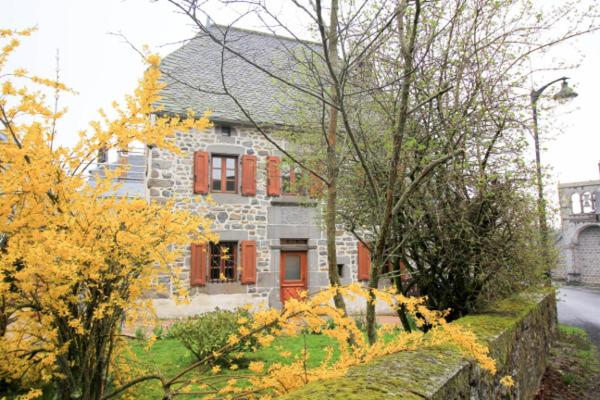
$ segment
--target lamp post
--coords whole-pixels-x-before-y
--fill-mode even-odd
[[[540,241],[545,262],[549,263],[546,248],[548,236],[545,201],[543,190],[543,180],[540,155],[539,136],[537,109],[537,103],[545,89],[557,82],[562,81],[561,88],[558,93],[552,97],[556,100],[566,100],[574,98],[578,95],[573,89],[569,87],[567,81],[570,78],[562,77],[548,83],[536,90],[532,90],[530,95],[533,119],[533,130],[536,159],[536,172],[538,195],[538,212],[540,235]],[[550,272],[548,269],[548,277]]]

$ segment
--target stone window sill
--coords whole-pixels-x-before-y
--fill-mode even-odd
[[[309,199],[303,196],[286,195],[282,195],[282,196],[274,198],[270,201],[272,205],[281,205],[286,206],[295,205],[316,206],[317,202],[313,199]]]

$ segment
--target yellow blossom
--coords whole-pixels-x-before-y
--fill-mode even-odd
[[[250,362],[249,366],[248,367],[249,370],[256,373],[259,373],[263,371],[265,366],[264,362]]]
[[[123,150],[135,143],[149,144],[175,153],[179,151],[173,139],[177,132],[202,131],[210,125],[207,116],[173,117],[161,114],[156,104],[164,87],[156,56],[148,57],[149,65],[133,93],[114,105],[114,112],[99,111],[98,119],[91,122],[86,131],[66,133],[79,140],[71,147],[56,145],[64,140],[53,127],[60,126],[66,110],[55,107],[54,100],[47,102],[44,91],[63,96],[75,93],[60,81],[32,75],[22,68],[6,70],[7,60],[19,46],[22,38],[30,35],[33,29],[20,30],[0,29],[0,130],[11,133],[0,144],[0,231],[10,244],[0,252],[0,271],[15,278],[9,286],[0,279],[0,297],[6,313],[11,316],[7,327],[11,334],[0,336],[0,375],[3,380],[17,380],[25,386],[75,377],[70,369],[84,368],[78,355],[96,352],[89,344],[97,341],[89,336],[100,333],[120,350],[108,345],[98,357],[107,358],[116,383],[120,374],[131,376],[131,368],[113,359],[124,350],[119,344],[121,322],[142,321],[152,316],[151,304],[143,298],[150,291],[160,291],[158,276],[169,275],[180,298],[186,296],[188,286],[182,285],[171,266],[180,258],[191,242],[211,241],[210,221],[202,216],[175,208],[174,200],[163,204],[115,196],[119,171],[103,170],[100,174],[95,163],[98,152]],[[73,387],[89,384],[85,382],[70,382]],[[94,177],[94,185],[89,184],[90,177]]]
[[[235,345],[239,343],[239,341],[240,341],[238,336],[231,334],[228,339],[228,344],[233,345]]]
[[[513,379],[512,376],[508,375],[507,375],[503,377],[499,381],[501,385],[508,388],[512,388],[514,385],[515,384]]]

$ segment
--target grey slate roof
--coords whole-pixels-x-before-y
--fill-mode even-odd
[[[249,63],[232,52],[225,50],[205,33],[201,33],[162,60],[161,69],[167,86],[163,91],[160,103],[166,112],[175,113],[183,113],[190,108],[198,114],[212,110],[212,120],[244,123],[249,121],[232,99],[224,93],[221,72],[223,71],[225,83],[229,90],[257,122],[275,124],[289,123],[289,116],[293,109],[291,92],[297,92]],[[226,45],[246,58],[271,72],[275,75],[302,81],[300,77],[304,62],[315,55],[313,50],[321,49],[317,44],[272,35],[265,33],[213,25],[208,30],[221,40],[225,38]]]

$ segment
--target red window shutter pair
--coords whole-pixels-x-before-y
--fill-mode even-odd
[[[206,242],[201,244],[191,244],[191,251],[190,276],[190,286],[202,286],[206,284],[208,257],[208,246]],[[256,268],[257,250],[256,241],[252,240],[240,241],[241,265],[241,284],[252,284],[256,283]]]
[[[205,151],[196,151],[194,154],[194,193],[199,194],[207,194],[209,190],[209,175],[210,171],[209,166],[209,153]],[[241,191],[242,195],[251,196],[256,195],[256,177],[257,157],[254,155],[243,155],[241,159],[242,167]]]
[[[369,280],[370,275],[371,263],[371,256],[369,248],[363,243],[359,241],[358,244],[358,255],[357,259],[358,263],[358,280],[361,281]]]
[[[280,164],[281,160],[280,157],[274,156],[267,156],[267,196],[281,196],[281,179]]]

